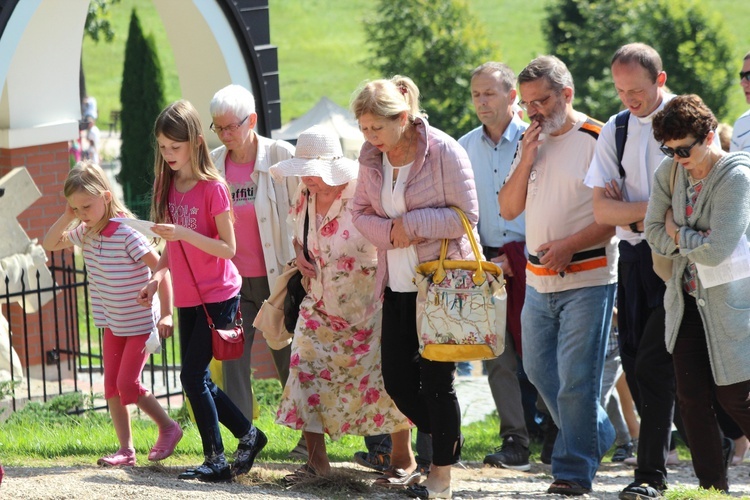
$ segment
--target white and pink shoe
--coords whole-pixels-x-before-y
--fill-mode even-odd
[[[113,454],[100,458],[97,462],[98,465],[111,467],[124,466],[135,466],[136,462],[135,450],[132,448],[123,450],[119,450]]]

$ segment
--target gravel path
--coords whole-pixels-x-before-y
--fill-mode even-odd
[[[408,497],[402,492],[386,491],[368,486],[375,475],[352,463],[334,464],[344,470],[342,474],[358,487],[343,491],[322,487],[317,489],[309,485],[288,489],[281,487],[278,480],[293,469],[293,464],[258,463],[251,473],[230,484],[210,484],[177,480],[176,475],[182,469],[147,466],[124,469],[105,469],[92,466],[70,467],[6,467],[6,475],[0,490],[0,498],[25,499],[71,499],[84,498],[88,500],[121,498],[136,499],[252,499],[283,498],[291,499],[348,498],[403,499]],[[454,498],[473,499],[483,498],[504,499],[541,498],[562,498],[544,493],[551,481],[550,467],[542,464],[533,464],[531,471],[526,473],[485,467],[476,463],[468,463],[465,468],[454,467]],[[619,491],[632,480],[632,469],[621,464],[604,463],[596,479],[593,493],[582,498],[616,499]],[[730,469],[732,496],[750,495],[750,464],[744,464]],[[697,484],[689,461],[669,469],[671,485],[683,484],[693,487]]]

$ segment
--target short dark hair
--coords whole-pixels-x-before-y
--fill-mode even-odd
[[[691,94],[677,96],[671,100],[654,116],[652,125],[654,138],[663,144],[667,141],[682,139],[690,135],[699,140],[704,140],[710,132],[716,129],[718,122],[711,110],[698,95]]]
[[[503,87],[504,91],[508,92],[516,86],[516,76],[512,69],[504,63],[491,61],[483,64],[474,69],[471,74],[471,78],[474,78],[476,75],[483,74],[491,75],[495,73],[499,73],[499,79]]]
[[[610,66],[614,65],[617,62],[621,64],[625,64],[636,63],[645,68],[651,77],[653,82],[656,82],[658,76],[663,70],[662,59],[656,50],[651,46],[641,43],[632,43],[623,46],[615,52],[612,58]]]

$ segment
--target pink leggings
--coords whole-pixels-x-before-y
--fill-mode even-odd
[[[141,374],[149,355],[144,348],[149,334],[130,336],[115,336],[109,328],[105,328],[103,342],[104,382],[104,391],[105,399],[110,399],[119,395],[121,404],[126,405],[136,403],[140,395],[149,393],[143,386],[140,381]]]

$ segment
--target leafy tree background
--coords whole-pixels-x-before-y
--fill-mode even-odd
[[[164,106],[164,86],[161,66],[155,48],[153,37],[144,35],[136,11],[132,10],[128,38],[126,46],[120,99],[121,103],[122,142],[121,149],[121,169],[118,179],[123,188],[126,204],[141,218],[149,218],[149,203],[153,182],[154,151],[153,124]]]
[[[573,76],[576,87],[576,108],[602,121],[619,111],[621,105],[611,79],[610,63],[612,55],[622,45],[633,42],[644,42],[654,47],[660,54],[668,76],[667,87],[676,94],[693,93],[700,95],[717,116],[724,116],[728,108],[728,93],[734,90],[736,63],[732,49],[733,41],[718,13],[710,12],[704,4],[694,0],[556,0],[550,5],[546,32],[548,49],[567,64]]]
[[[378,0],[373,10],[374,14],[365,20],[365,35],[373,54],[365,63],[386,78],[398,74],[411,77],[420,89],[422,107],[428,115],[430,123],[454,137],[459,137],[474,127],[474,114],[470,99],[470,73],[476,66],[490,59],[499,60],[499,51],[488,40],[483,28],[470,13],[466,2],[462,0]]]

